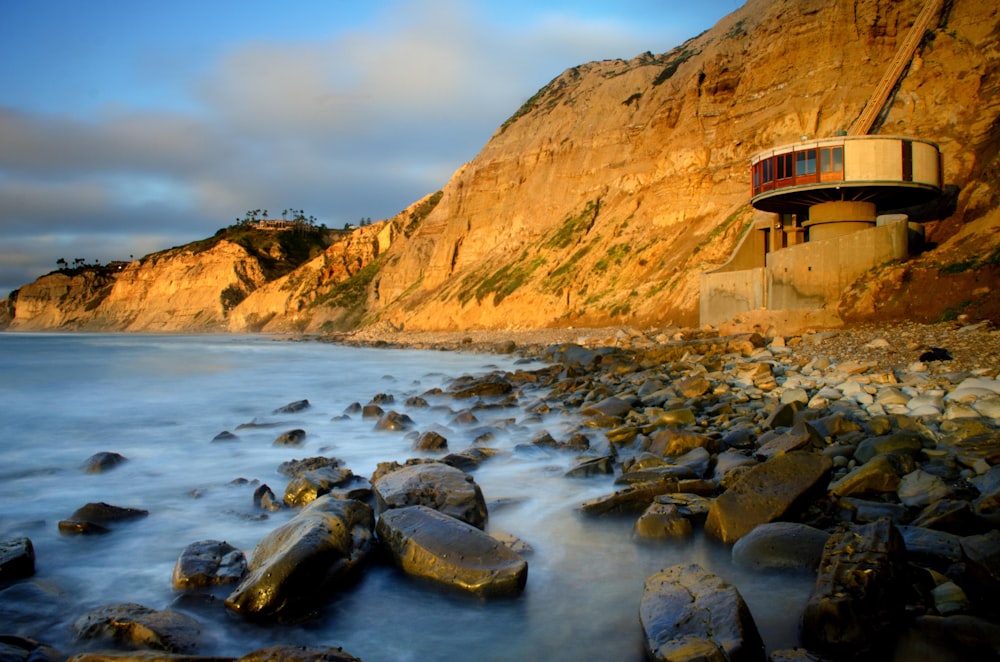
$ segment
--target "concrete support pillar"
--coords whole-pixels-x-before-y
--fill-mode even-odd
[[[809,210],[809,219],[804,226],[809,229],[810,241],[819,241],[833,238],[874,227],[876,223],[876,207],[874,203],[854,201],[834,201],[813,205]]]

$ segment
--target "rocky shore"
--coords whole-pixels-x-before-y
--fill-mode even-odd
[[[1000,614],[993,601],[1000,579],[1000,333],[988,323],[931,325],[899,324],[824,331],[788,337],[766,332],[721,337],[710,329],[575,329],[418,335],[387,328],[327,340],[356,345],[506,353],[544,360],[548,366],[459,379],[437,397],[451,398],[458,414],[518,409],[521,417],[581,416],[582,424],[563,439],[541,434],[523,445],[558,449],[578,457],[566,479],[613,475],[614,490],[578,505],[581,518],[631,518],[636,541],[668,546],[701,534],[731,547],[734,563],[759,573],[811,572],[815,587],[802,613],[788,615],[800,624],[800,647],[768,652],[737,586],[693,563],[670,567],[648,577],[636,612],[650,660],[997,659],[1000,655]],[[356,476],[335,458],[320,457],[286,463],[279,471],[290,479],[282,497],[263,484],[253,494],[257,509],[293,509],[294,516],[245,552],[218,541],[194,542],[178,558],[172,581],[179,592],[228,585],[225,607],[238,616],[265,623],[321,606],[334,591],[349,591],[367,561],[378,557],[442,590],[459,590],[487,599],[516,597],[530,581],[523,542],[488,535],[488,506],[475,480],[476,470],[494,455],[488,438],[449,454],[432,435],[415,431],[404,409],[426,406],[419,397],[400,404],[387,397],[358,405],[355,414],[373,418],[381,428],[414,435],[415,460],[384,464],[371,476]],[[83,614],[74,625],[82,651],[73,660],[197,659],[201,626],[185,613],[120,603]],[[120,520],[146,515],[104,504],[87,504],[59,526],[66,535],[104,534]],[[6,585],[31,576],[35,567],[30,539],[0,540],[0,579]],[[0,632],[0,656],[6,660],[66,659],[43,642]],[[340,648],[288,647],[251,652],[243,659],[356,660]],[[285,406],[293,411],[310,406],[302,400]]]

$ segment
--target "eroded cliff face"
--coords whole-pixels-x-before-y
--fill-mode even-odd
[[[504,123],[476,157],[456,172],[445,188],[384,223],[360,229],[283,278],[266,281],[258,263],[235,245],[188,256],[180,249],[130,265],[118,275],[46,276],[19,291],[11,328],[68,328],[133,330],[325,331],[378,322],[413,330],[564,326],[697,324],[699,274],[724,262],[757,214],[749,205],[749,157],[759,151],[808,137],[829,137],[851,126],[924,3],[920,0],[752,0],[708,31],[665,54],[590,63],[563,72]],[[926,138],[940,144],[949,202],[922,217],[932,249],[902,265],[886,265],[849,290],[839,308],[843,320],[916,315],[932,320],[956,305],[988,315],[1000,264],[1000,14],[994,2],[948,0],[872,132]],[[928,287],[953,294],[927,297]]]
[[[698,274],[724,261],[755,214],[749,206],[748,158],[760,150],[810,137],[828,137],[851,126],[923,3],[916,0],[752,0],[709,31],[664,55],[593,63],[567,70],[528,102],[445,187],[442,202],[408,242],[394,249],[378,277],[380,316],[400,326],[421,329],[632,323],[697,323]],[[992,3],[958,0],[947,4],[938,25],[931,29],[876,131],[937,140],[942,148],[947,183],[959,188],[956,213],[929,228],[932,241],[952,245],[970,234],[969,223],[995,207],[995,147],[998,112],[997,75],[998,15]],[[995,217],[971,233],[978,248],[997,244]]]

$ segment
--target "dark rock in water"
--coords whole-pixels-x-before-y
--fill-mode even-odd
[[[177,589],[199,588],[214,585],[239,582],[248,568],[244,553],[227,542],[214,540],[207,540],[190,544],[182,551],[175,564],[172,577],[173,586]]]
[[[127,458],[120,454],[115,452],[100,452],[93,455],[84,462],[83,469],[86,473],[100,473],[111,469],[127,461]]]
[[[304,646],[278,645],[254,651],[239,658],[236,662],[361,662],[359,658],[354,657],[339,647],[325,646]]]
[[[802,641],[810,649],[839,654],[874,653],[872,648],[892,640],[887,635],[899,621],[902,615],[903,580],[906,566],[904,542],[896,527],[885,519],[832,535],[825,546],[815,586],[805,608],[802,619]]]
[[[307,399],[296,401],[294,401],[274,410],[273,414],[281,414],[296,413],[307,409],[312,406]]]
[[[580,512],[589,515],[598,515],[628,513],[641,513],[652,503],[657,496],[678,491],[678,481],[674,479],[666,479],[658,481],[635,484],[606,496],[595,498],[580,505]]]
[[[362,413],[362,405],[358,402],[353,402],[345,408],[343,414],[348,415]]]
[[[654,540],[685,539],[691,536],[693,532],[693,527],[691,521],[682,515],[676,505],[658,503],[654,501],[637,520],[634,526],[634,534],[637,538],[645,540]]]
[[[278,468],[278,472],[283,475],[289,477],[295,477],[306,471],[330,467],[335,468],[343,465],[343,460],[338,458],[318,456],[316,457],[305,458],[301,460],[295,459],[281,463]]]
[[[528,563],[502,543],[472,526],[426,506],[417,505],[385,511],[381,516],[377,526],[378,537],[391,554],[397,566],[409,574],[485,597],[511,596],[521,592],[526,584]]]
[[[408,429],[414,426],[414,421],[407,415],[391,410],[380,416],[375,426],[375,430],[388,431],[399,431]]]
[[[30,638],[16,635],[0,635],[0,659],[4,662],[61,662],[66,659],[65,655],[54,649]]]
[[[212,443],[223,442],[232,442],[241,440],[239,436],[227,430],[224,430],[211,439]]]
[[[363,418],[376,418],[380,417],[384,414],[384,410],[380,406],[373,404],[368,404],[363,407],[361,411]]]
[[[461,470],[441,462],[426,462],[401,467],[373,478],[372,483],[378,511],[382,513],[391,509],[415,505],[424,505],[483,530],[487,520],[487,507],[481,490],[472,477]]]
[[[749,610],[738,590],[720,577],[708,572],[696,564],[675,566],[655,574],[646,579],[639,609],[639,615],[648,656],[650,660],[758,661],[762,662],[766,659],[762,640]]]
[[[35,572],[35,554],[31,540],[26,537],[22,537],[0,541],[0,584],[32,576]]]
[[[595,458],[588,458],[581,461],[567,471],[565,475],[568,477],[578,478],[596,475],[609,475],[614,473],[615,458],[609,455]]]
[[[822,455],[805,452],[793,452],[777,456],[746,471],[734,485],[716,499],[709,512],[705,527],[705,533],[726,543],[734,543],[758,525],[776,520],[798,507],[805,498],[822,483],[824,488],[826,475],[832,467],[831,460]]]
[[[280,435],[274,440],[273,445],[278,446],[298,446],[304,443],[306,436],[305,430],[301,429],[293,429],[285,432]]]
[[[447,440],[444,436],[437,432],[432,430],[424,433],[420,436],[414,445],[414,450],[423,451],[442,451],[447,450],[448,446]]]
[[[916,639],[914,650],[919,652],[923,659],[932,659],[927,654],[928,649],[939,651],[949,659],[958,660],[1000,660],[1000,625],[979,617],[968,615],[936,616],[928,614],[915,618],[910,631],[910,637]]]
[[[254,505],[261,509],[273,512],[280,510],[284,507],[283,501],[278,500],[272,489],[266,484],[262,484],[254,491],[253,498]]]
[[[371,491],[369,483],[366,479],[356,476],[348,469],[340,467],[323,467],[311,470],[303,471],[286,486],[284,498],[285,505],[292,507],[303,506],[326,494],[332,493],[339,498],[356,498],[363,500],[370,496]]]
[[[944,348],[931,347],[919,356],[919,361],[923,362],[940,361],[948,361],[952,360],[952,356],[948,350]]]
[[[503,396],[513,391],[513,387],[511,383],[500,377],[495,375],[491,375],[481,379],[472,380],[472,383],[462,382],[456,390],[452,391],[452,396],[457,399],[466,399],[476,397],[486,398]]]
[[[428,407],[429,405],[428,401],[424,398],[420,396],[411,396],[405,400],[405,405],[409,407],[421,408]]]
[[[469,447],[458,453],[451,453],[441,458],[442,462],[466,472],[477,469],[484,461],[502,452],[494,449]]]
[[[191,653],[198,648],[201,626],[195,619],[182,613],[169,610],[157,611],[135,603],[126,603],[94,609],[76,620],[73,627],[78,638],[87,640],[98,639],[135,649],[149,649],[174,653]]]
[[[147,510],[115,506],[102,502],[88,504],[78,509],[67,519],[59,522],[59,532],[66,534],[82,534],[105,533],[109,532],[108,525],[124,521],[146,517],[149,514]]]
[[[776,570],[793,569],[814,571],[818,566],[830,534],[822,530],[803,524],[788,522],[775,522],[760,525],[736,542],[732,549],[732,560],[738,565],[758,570]]]
[[[392,394],[382,393],[377,393],[371,400],[371,404],[382,405],[387,404],[391,404],[395,402],[395,398]]]
[[[338,589],[353,578],[373,547],[374,518],[370,506],[355,500],[339,500],[326,494],[312,502],[293,518],[264,537],[254,549],[249,566],[249,573],[226,600],[226,606],[240,614],[256,618],[274,618],[298,613],[324,598],[329,591]]]

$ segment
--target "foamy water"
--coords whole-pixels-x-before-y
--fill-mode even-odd
[[[83,646],[72,638],[71,622],[93,607],[124,602],[185,610],[204,624],[202,654],[236,656],[273,644],[336,645],[365,660],[638,660],[644,658],[637,608],[646,576],[677,563],[698,562],[735,583],[749,604],[770,650],[796,645],[797,618],[813,580],[799,575],[753,575],[730,565],[728,549],[705,540],[701,534],[682,544],[639,544],[631,539],[632,518],[584,518],[575,511],[579,503],[614,490],[611,477],[572,480],[563,476],[574,456],[558,452],[514,452],[544,429],[559,441],[578,429],[579,418],[556,412],[536,422],[519,408],[476,411],[480,426],[502,427],[491,445],[505,451],[473,472],[490,506],[489,529],[509,531],[531,545],[527,586],[519,598],[486,601],[437,590],[376,562],[369,565],[358,584],[331,598],[315,616],[295,625],[255,625],[227,612],[221,602],[231,586],[206,597],[180,595],[171,588],[171,570],[182,548],[205,539],[226,540],[249,553],[260,538],[291,516],[291,511],[261,516],[251,502],[255,486],[266,482],[280,497],[288,480],[276,471],[281,461],[318,455],[337,456],[356,474],[369,477],[379,462],[418,457],[405,433],[375,431],[372,419],[338,419],[351,402],[367,403],[376,393],[392,394],[396,402],[383,407],[409,414],[420,431],[443,428],[452,452],[471,446],[478,430],[451,425],[455,414],[470,403],[430,396],[430,408],[407,408],[405,399],[448,384],[453,376],[536,366],[515,364],[515,357],[426,351],[350,348],[310,342],[279,342],[263,337],[0,334],[0,393],[5,423],[0,453],[0,538],[31,537],[37,554],[37,575],[0,591],[0,632],[27,635],[72,654]],[[109,536],[60,536],[56,524],[82,505],[96,501],[149,510],[148,518],[117,525]],[[85,474],[80,467],[87,458],[100,451],[120,452],[129,462],[102,474]],[[304,428],[309,436],[301,448],[274,447],[274,437],[290,428]],[[298,414],[274,415],[274,409],[306,398],[313,406]],[[239,442],[211,443],[223,429],[238,433]],[[251,421],[277,423],[277,427],[235,428]],[[525,403],[545,393],[525,391]]]

